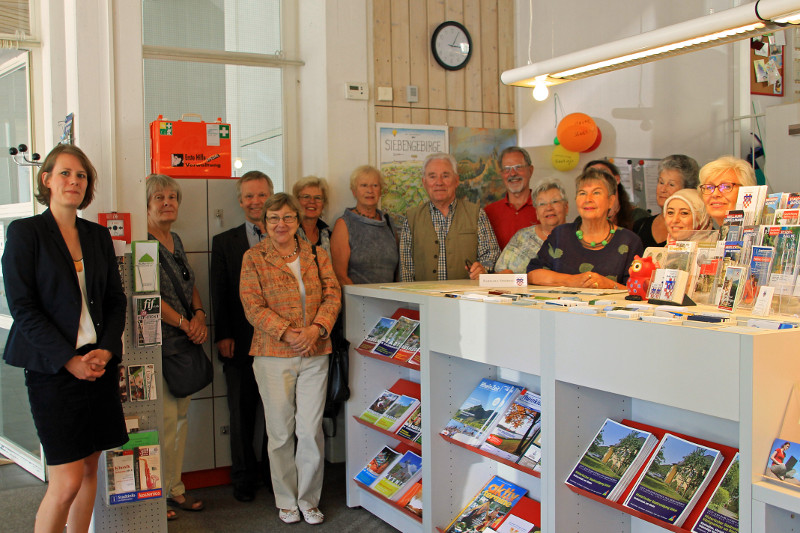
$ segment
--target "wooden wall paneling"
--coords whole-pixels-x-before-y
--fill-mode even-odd
[[[479,51],[482,59],[483,71],[482,87],[483,99],[483,111],[487,113],[499,112],[498,99],[500,81],[498,67],[498,23],[497,0],[481,0],[481,45]]]
[[[482,36],[480,14],[480,0],[464,0],[464,24],[472,36],[473,42],[473,49],[471,58],[465,69],[465,97],[466,125],[470,127],[482,127],[482,86],[481,51],[480,40]]]
[[[447,117],[447,110],[443,109],[435,109],[431,108],[429,111],[429,124],[434,125],[444,125],[448,124]]]
[[[493,112],[483,112],[483,118],[484,126],[482,127],[489,128],[500,128],[500,114]]]
[[[500,128],[507,129],[516,129],[515,115],[504,113],[500,113]]]
[[[412,124],[411,114],[411,110],[409,107],[405,107],[395,106],[393,109],[393,122],[397,123],[406,124]]]
[[[409,15],[409,4],[407,0],[392,0],[391,5],[391,24],[392,28],[391,35],[392,59],[392,82],[394,97],[394,106],[408,106],[406,98],[406,89],[410,79],[410,69],[409,30],[410,26]]]
[[[465,103],[465,92],[466,80],[465,69],[454,71],[447,71],[445,75],[446,77],[446,86],[448,117],[448,126],[466,126]],[[464,21],[464,4],[463,0],[446,0],[446,20],[452,20],[463,23]],[[471,32],[473,40],[473,46],[475,43],[475,36]]]
[[[430,121],[430,114],[428,108],[411,107],[411,124],[432,124]]]
[[[409,21],[410,29],[409,33],[410,61],[410,85],[418,86],[418,102],[410,105],[412,109],[412,119],[414,124],[428,124],[427,120],[428,114],[426,109],[429,105],[428,84],[428,63],[430,56],[430,33],[428,29],[426,0],[409,0]],[[419,121],[416,117],[424,117],[424,121]],[[414,113],[425,109],[425,113]]]
[[[373,0],[373,77],[374,87],[372,93],[377,103],[377,97],[378,87],[391,87],[392,83],[391,26],[391,17],[390,0]],[[382,105],[390,105],[390,102],[381,102]],[[376,106],[376,118],[378,112]]]
[[[375,117],[376,123],[389,123],[393,122],[393,108],[390,106],[379,106],[375,105]]]
[[[431,111],[430,118],[430,124],[439,125],[446,124],[446,114],[447,105],[445,69],[437,64],[430,51],[430,42],[433,32],[440,23],[446,20],[445,15],[445,7],[444,0],[427,0],[427,24],[428,30],[427,35],[428,105]],[[445,118],[440,120],[443,115]],[[436,121],[433,116],[437,117]],[[436,114],[433,110],[437,110]]]
[[[498,0],[498,50],[499,74],[516,66],[514,50],[514,4],[513,0]],[[515,111],[515,90],[523,90],[514,87],[502,84],[499,80],[498,74],[499,100],[499,111],[502,113],[509,113],[513,114]],[[501,124],[504,120],[501,116]]]

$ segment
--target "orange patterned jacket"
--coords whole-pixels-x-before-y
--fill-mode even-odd
[[[316,248],[319,269],[315,262],[311,247],[305,240],[299,238],[301,273],[306,293],[304,324],[298,281],[268,238],[247,251],[243,258],[240,285],[240,295],[246,317],[255,329],[249,353],[253,356],[294,357],[298,355],[280,338],[289,327],[300,328],[316,323],[331,331],[341,307],[341,291],[327,252],[320,247]],[[311,351],[311,355],[323,355],[331,353],[331,342],[329,335],[319,340]]]

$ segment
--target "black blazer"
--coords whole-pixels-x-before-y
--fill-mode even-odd
[[[80,318],[82,297],[76,271],[69,251],[52,214],[48,209],[43,214],[14,221],[8,226],[7,240],[2,260],[5,289],[13,321],[3,358],[8,364],[43,373],[56,374],[76,353],[76,344]],[[112,363],[120,363],[127,306],[127,300],[123,291],[113,246],[108,229],[78,217],[76,222],[84,260],[89,311],[97,334],[97,346],[113,353]]]
[[[234,338],[234,357],[230,359],[219,356],[221,361],[238,365],[251,365],[253,359],[249,354],[254,329],[245,316],[239,295],[239,287],[243,255],[250,247],[246,232],[246,223],[215,236],[212,241],[211,274],[211,295],[214,314],[215,342],[224,339]]]

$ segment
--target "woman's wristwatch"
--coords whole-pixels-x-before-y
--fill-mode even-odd
[[[320,338],[325,338],[327,335],[327,331],[324,326],[317,324],[316,324],[318,328]]]

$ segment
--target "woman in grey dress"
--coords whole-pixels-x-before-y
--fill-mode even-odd
[[[344,214],[336,221],[331,237],[331,252],[334,270],[341,285],[372,283],[388,283],[396,280],[399,257],[396,229],[390,221],[389,216],[377,208],[385,184],[379,170],[372,166],[364,165],[355,169],[350,178],[351,190],[356,201],[356,206],[345,210]]]

